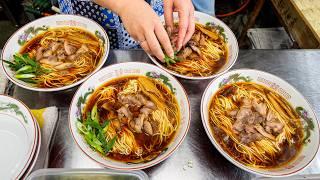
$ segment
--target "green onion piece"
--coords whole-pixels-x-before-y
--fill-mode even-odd
[[[106,120],[101,126],[100,123],[95,120],[99,119],[96,114],[98,113],[97,111],[97,107],[95,104],[92,110],[92,111],[87,113],[87,117],[86,120],[81,123],[81,119],[77,119],[76,126],[78,130],[83,136],[85,140],[93,150],[97,151],[103,154],[107,153],[111,150],[115,143],[117,136],[116,136],[107,142],[105,134],[107,132],[108,128],[110,125],[110,120]]]
[[[27,63],[23,60],[22,56],[21,58],[19,54],[15,54],[14,56],[13,54],[14,60],[16,63],[17,64],[25,64]]]
[[[95,104],[92,109],[91,112],[91,119],[96,122],[99,122],[99,116],[97,108],[97,104]]]
[[[37,81],[30,78],[26,78],[28,79],[20,79],[23,81],[28,83],[37,84],[38,82]]]
[[[25,73],[29,73],[33,72],[33,70],[32,66],[28,65],[27,65],[25,66],[24,66],[18,70],[17,69],[16,74]]]
[[[98,130],[98,131],[102,131],[102,129],[99,123],[95,121],[91,120],[88,120],[84,122],[85,127],[86,126],[91,126],[89,127],[94,128]]]
[[[106,150],[105,148],[106,153],[110,151],[113,147],[116,141],[117,137],[116,135],[115,137],[114,137],[109,141],[107,143]]]
[[[106,120],[102,126],[104,134],[105,133],[106,133],[110,124],[110,121],[108,120]]]
[[[166,54],[164,60],[167,65],[170,66],[170,56],[169,58]]]
[[[4,62],[10,65],[15,65],[15,64],[9,61],[5,60],[3,60]]]
[[[34,74],[17,74],[14,76],[18,79],[24,79],[36,77]]]
[[[97,138],[95,134],[91,132],[90,132],[84,136],[85,139],[88,144],[95,150],[101,152],[99,153],[104,153],[104,152],[101,146],[102,144]]]
[[[37,61],[36,63],[35,59],[31,59],[28,54],[22,54],[22,57],[23,59],[26,63],[31,65],[32,66],[37,66]]]
[[[77,121],[76,124],[77,128],[80,132],[84,134],[88,134],[88,131],[86,127],[79,121]]]
[[[181,60],[181,58],[177,57],[175,57],[175,61],[178,62],[182,61]]]
[[[173,59],[171,58],[170,58],[169,57],[169,62],[173,64],[177,62]]]
[[[17,64],[16,63],[5,60],[3,60],[4,62],[8,64],[11,69],[15,71],[21,68],[21,65]]]

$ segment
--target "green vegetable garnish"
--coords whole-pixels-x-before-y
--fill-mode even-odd
[[[84,137],[84,138],[91,148],[103,154],[107,154],[112,148],[117,138],[117,136],[113,137],[111,140],[107,141],[106,138],[105,134],[107,131],[110,124],[110,120],[106,120],[102,125],[99,122],[100,119],[98,114],[97,105],[94,105],[94,106],[91,111],[92,112],[87,113],[86,119],[84,120],[79,119],[76,123],[77,128],[79,131]]]
[[[15,78],[19,79],[28,83],[37,83],[36,80],[32,79],[35,77],[43,74],[47,74],[51,72],[51,70],[41,67],[41,65],[37,62],[35,58],[30,58],[28,54],[17,54],[13,55],[13,61],[2,60],[8,64],[11,69],[16,72]]]
[[[105,133],[106,133],[110,124],[110,121],[108,120],[104,122],[102,126],[104,134]]]
[[[227,39],[224,28],[218,25],[216,27],[218,30],[220,35],[224,38],[224,42],[228,41],[227,40]]]
[[[174,58],[173,59],[167,55],[166,54],[164,60],[165,62],[168,66],[172,64],[176,64],[174,63],[179,62],[182,60],[175,55],[179,52],[175,52],[174,54]]]
[[[115,142],[117,138],[117,136],[114,137],[114,138],[109,141],[108,142],[105,150],[108,152],[111,150],[114,145]]]
[[[28,65],[27,65],[25,66],[24,66],[18,70],[17,69],[16,74],[20,74],[29,73],[33,72],[33,70],[32,66]]]
[[[37,76],[33,74],[17,74],[14,76],[18,79],[24,80],[22,79],[27,79],[32,78]]]
[[[25,82],[33,84],[37,84],[37,81],[33,79],[29,78],[24,78],[26,79],[20,79],[23,80]]]
[[[97,109],[97,104],[95,104],[92,109],[91,112],[91,119],[95,121],[95,122],[99,122],[99,115]]]
[[[219,25],[214,25],[216,24],[208,22],[204,25],[206,25],[206,27],[210,28],[214,28],[218,30],[219,34],[223,37],[225,43],[226,41],[227,43],[227,39],[224,28]]]

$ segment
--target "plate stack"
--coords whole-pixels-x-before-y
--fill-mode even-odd
[[[22,179],[26,177],[31,171],[34,166],[40,150],[41,140],[41,135],[39,126],[36,120],[31,113],[27,106],[21,102],[11,97],[3,95],[0,95],[0,140],[1,144],[0,153],[0,169],[1,179]]]

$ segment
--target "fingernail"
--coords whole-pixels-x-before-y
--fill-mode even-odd
[[[170,56],[173,60],[174,58],[174,52],[172,52],[171,54],[170,52]]]
[[[162,61],[160,62],[165,62],[164,58],[165,58],[164,54],[163,56],[161,56],[160,60]]]
[[[182,43],[180,43],[178,47],[178,51],[180,51],[182,47]]]
[[[168,34],[171,35],[172,32],[172,28],[169,26],[167,26],[166,29]]]

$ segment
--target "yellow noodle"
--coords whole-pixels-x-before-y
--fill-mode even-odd
[[[212,98],[209,113],[210,121],[217,127],[224,131],[224,132],[234,143],[234,149],[241,154],[241,158],[237,156],[237,160],[249,166],[256,167],[265,167],[268,163],[273,162],[277,154],[282,151],[281,144],[285,142],[291,144],[291,140],[294,134],[296,127],[301,127],[301,124],[296,113],[284,99],[270,90],[266,90],[266,88],[257,84],[248,82],[250,83],[238,83],[233,85],[235,90],[236,91],[227,97],[219,95],[219,96],[216,95]],[[248,145],[243,144],[239,141],[237,136],[232,129],[233,127],[234,120],[225,113],[226,111],[239,108],[235,104],[234,102],[241,101],[242,98],[246,98],[260,100],[264,101],[266,104],[268,109],[273,112],[279,121],[284,125],[283,130],[279,135],[277,135],[275,141],[265,138],[261,140],[249,143]],[[224,147],[227,148],[223,141],[219,143]]]
[[[104,51],[102,44],[97,38],[91,35],[90,36],[96,39],[92,39],[88,38],[89,34],[85,31],[77,28],[60,28],[50,29],[34,38],[40,38],[39,45],[46,48],[53,42],[60,41],[68,41],[72,45],[78,48],[80,48],[82,44],[86,44],[89,48],[89,52],[80,55],[72,62],[74,67],[61,71],[57,71],[53,67],[43,64],[40,65],[52,71],[51,73],[45,74],[40,75],[32,79],[38,81],[36,86],[48,88],[54,88],[69,85],[74,83],[82,79],[92,72],[97,66],[102,55]],[[29,53],[33,57],[36,55],[34,50]]]
[[[178,62],[167,67],[172,70],[184,75],[189,76],[203,76],[201,77],[209,76],[213,74],[218,70],[217,66],[222,66],[218,63],[222,58],[226,58],[228,52],[228,48],[226,43],[221,36],[216,30],[212,29],[213,30],[207,30],[203,25],[196,23],[196,31],[200,31],[204,33],[203,36],[205,36],[205,43],[199,47],[201,52],[201,56],[195,59],[192,59],[188,57],[180,62]]]
[[[118,154],[122,156],[135,157],[135,160],[130,159],[130,162],[148,161],[156,157],[163,150],[158,150],[159,152],[154,151],[161,146],[165,146],[179,128],[180,122],[180,111],[174,95],[161,81],[156,80],[146,77],[138,76],[140,77],[133,77],[119,83],[111,83],[108,85],[104,85],[96,90],[94,92],[90,97],[89,102],[93,102],[97,104],[98,112],[104,112],[100,117],[109,119],[111,123],[108,127],[105,132],[107,142],[116,137],[117,137],[113,147],[109,153]],[[105,109],[104,103],[107,103],[112,106],[112,111],[116,112],[119,107],[118,96],[127,95],[134,95],[138,93],[144,95],[158,107],[152,111],[143,121],[148,121],[158,128],[153,128],[154,131],[152,135],[147,135],[151,140],[146,144],[141,144],[141,138],[139,141],[136,136],[141,134],[131,129],[130,122],[135,120],[134,118],[137,118],[137,114],[132,119],[120,118],[116,115],[111,118],[109,118],[110,111]],[[92,103],[88,103],[85,108],[84,116],[86,112],[90,112],[92,107]],[[114,123],[121,123],[120,128]],[[134,111],[139,113],[139,110]]]

